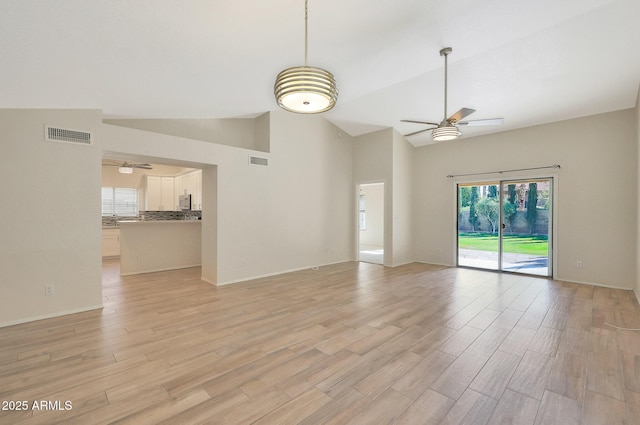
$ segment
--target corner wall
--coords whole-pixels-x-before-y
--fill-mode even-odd
[[[636,265],[638,213],[638,140],[636,133],[637,111],[633,109],[604,114],[422,147],[416,150],[414,169],[414,230],[416,237],[415,250],[416,260],[432,263],[455,265],[455,189],[453,181],[446,175],[484,172],[561,164],[562,168],[558,172],[557,237],[557,277],[562,280],[597,284],[632,289],[636,284]],[[584,262],[582,270],[576,267],[577,260]]]
[[[220,285],[331,263],[352,260],[354,248],[352,235],[354,230],[352,182],[352,145],[350,136],[337,137],[338,129],[321,116],[307,116],[276,111],[261,119],[259,127],[269,131],[269,153],[105,124],[105,150],[203,164],[203,243],[202,274],[206,281]],[[248,159],[250,154],[269,159],[268,167],[250,165]]]
[[[384,266],[393,266],[393,211],[392,207],[393,201],[393,129],[384,129],[356,137],[353,144],[353,180],[354,184],[353,195],[355,199],[358,185],[364,183],[384,183]]]
[[[100,192],[101,170],[101,110],[0,110],[0,191],[3,201],[3,215],[0,225],[1,240],[0,249],[0,327],[64,314],[100,308],[102,304]],[[88,146],[66,143],[48,142],[44,140],[45,124],[71,130],[91,131],[95,145]],[[55,295],[45,296],[45,285],[54,284]]]
[[[394,130],[393,133],[393,197],[392,209],[393,211],[393,260],[392,265],[396,266],[408,263],[413,261],[413,233],[412,212],[413,208],[412,201],[412,188],[413,186],[412,175],[413,156],[415,149],[401,134]]]
[[[636,271],[635,294],[638,301],[640,304],[640,86],[639,89],[635,108],[636,140],[636,144],[638,152],[638,171],[637,169],[638,179],[637,183],[638,187],[638,202],[636,206],[637,217],[636,250]]]

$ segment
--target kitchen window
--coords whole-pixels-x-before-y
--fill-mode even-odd
[[[138,216],[138,189],[124,188],[102,187],[102,216]]]

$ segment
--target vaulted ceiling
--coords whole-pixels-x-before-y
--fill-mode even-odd
[[[640,0],[454,0],[309,0],[309,64],[330,70],[337,79],[340,91],[337,106],[324,115],[351,136],[393,126],[404,134],[424,128],[417,124],[400,123],[401,119],[440,121],[443,117],[444,62],[438,51],[450,45],[448,114],[466,106],[477,110],[469,119],[504,117],[503,126],[463,128],[466,137],[634,107],[640,81]],[[3,0],[0,7],[0,108],[101,108],[107,118],[225,118],[254,116],[278,108],[273,96],[273,83],[279,70],[304,64],[304,0],[121,0],[99,1],[65,0]],[[429,132],[408,139],[416,146],[430,143]]]

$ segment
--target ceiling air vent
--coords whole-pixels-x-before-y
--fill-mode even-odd
[[[45,140],[51,142],[73,143],[83,145],[91,145],[93,144],[91,132],[58,128],[49,126],[45,126]]]
[[[249,164],[251,165],[264,166],[268,166],[268,158],[257,157],[255,156],[250,155],[249,158]]]

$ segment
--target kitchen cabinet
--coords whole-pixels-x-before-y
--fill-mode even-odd
[[[120,255],[120,230],[116,228],[117,229],[102,229],[102,257],[112,257]]]
[[[178,203],[178,195],[191,194],[191,206],[192,210],[202,210],[202,170],[196,170],[175,177],[175,192],[176,204]]]
[[[174,186],[174,177],[146,175],[144,179],[145,201],[145,211],[171,211],[177,209],[177,205]]]
[[[177,210],[178,208],[174,191],[174,177],[161,177],[161,195],[162,201],[161,206],[163,207],[159,210],[162,211]]]

